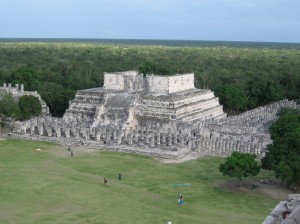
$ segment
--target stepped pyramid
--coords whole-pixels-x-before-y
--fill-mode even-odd
[[[192,123],[204,119],[219,119],[227,117],[219,103],[218,99],[211,90],[196,89],[194,86],[194,74],[179,74],[172,76],[165,76],[147,75],[144,77],[136,71],[125,71],[127,72],[107,73],[104,74],[104,84],[103,88],[98,88],[79,90],[76,95],[75,99],[70,102],[70,106],[64,115],[63,120],[68,123],[83,124],[87,127],[117,129],[121,131],[133,129],[137,126],[142,126],[146,123],[154,123],[160,126],[176,122],[185,122]]]

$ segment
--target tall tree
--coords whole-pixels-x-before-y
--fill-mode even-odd
[[[16,118],[17,118],[19,113],[19,109],[18,105],[16,101],[13,97],[12,94],[5,94],[1,97],[0,102],[0,114],[2,114],[7,117]]]
[[[280,179],[290,185],[293,184],[300,184],[300,110],[284,109],[286,110],[281,111],[279,115],[280,116],[278,120],[270,126],[271,139],[273,140],[273,143],[268,145],[266,150],[266,154],[262,161],[262,168],[267,169],[274,170],[276,177]]]
[[[238,87],[235,86],[231,84],[227,84],[217,88],[215,92],[216,94],[220,99],[220,103],[224,105],[226,110],[230,113],[231,113],[234,111],[238,112],[239,111],[244,110],[247,104],[247,97],[245,93]]]
[[[18,102],[20,113],[20,119],[22,120],[26,120],[31,118],[32,117],[40,115],[42,111],[42,107],[40,102],[38,98],[34,96],[28,95],[24,95],[19,98],[19,102]]]
[[[260,167],[255,160],[256,156],[256,155],[252,154],[236,152],[233,152],[230,157],[228,157],[224,163],[219,165],[219,170],[224,176],[228,176],[231,178],[236,178],[239,180],[240,186],[241,188],[241,183],[243,179],[249,176],[257,176],[260,170]]]

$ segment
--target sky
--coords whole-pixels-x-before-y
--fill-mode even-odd
[[[300,43],[300,0],[0,0],[0,38],[73,38],[120,39],[155,39],[188,40],[247,41],[282,42]]]

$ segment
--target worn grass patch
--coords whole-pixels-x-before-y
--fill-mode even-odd
[[[9,139],[0,142],[0,223],[28,223],[32,224],[51,223],[76,223],[127,224],[140,223],[144,224],[165,223],[170,219],[172,223],[207,224],[227,223],[252,224],[261,223],[278,201],[265,194],[257,192],[228,192],[218,187],[218,183],[227,179],[218,172],[218,166],[224,159],[209,157],[177,164],[164,164],[150,157],[124,153],[97,152],[93,153],[82,153],[71,158],[65,148],[54,144],[38,142]],[[177,197],[181,191],[184,199],[183,207],[177,205]],[[102,184],[105,176],[108,180],[108,185]],[[118,172],[122,173],[122,181],[118,180]]]

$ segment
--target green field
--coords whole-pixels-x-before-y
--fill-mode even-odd
[[[52,223],[72,223],[131,224],[135,223],[144,224],[164,224],[169,219],[175,224],[214,224],[221,223],[256,224],[262,222],[278,201],[260,193],[251,191],[236,193],[227,192],[216,186],[227,179],[220,174],[217,167],[225,159],[221,158],[207,157],[178,164],[164,164],[150,157],[124,153],[99,152],[85,153],[75,151],[75,155],[72,159],[65,148],[51,143],[38,142],[11,139],[0,141],[0,224],[11,223]],[[177,197],[181,191],[185,202],[183,206],[177,205]],[[123,173],[123,180],[118,180],[118,172]],[[108,185],[102,183],[105,176],[108,180]]]

